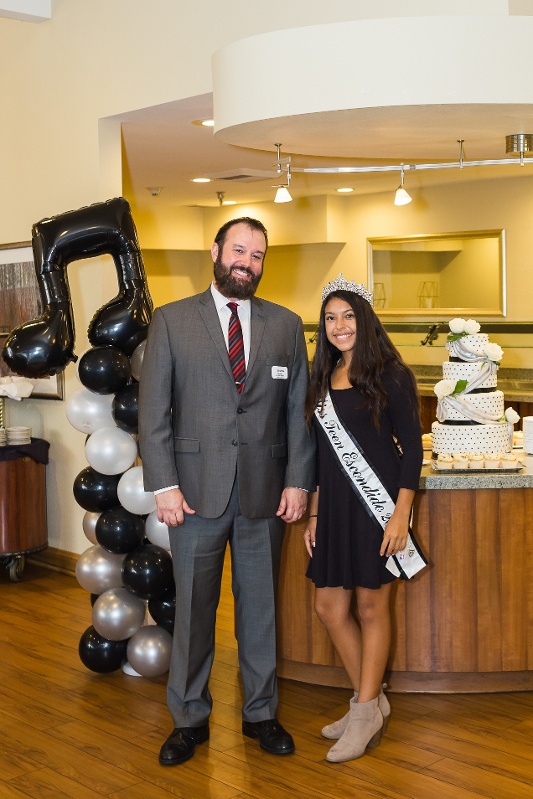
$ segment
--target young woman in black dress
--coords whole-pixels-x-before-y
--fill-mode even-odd
[[[390,592],[398,571],[392,558],[412,546],[408,533],[412,504],[419,480],[423,457],[416,385],[413,375],[390,340],[371,305],[372,297],[362,285],[346,281],[341,275],[324,289],[317,341],[306,408],[308,425],[316,428],[318,460],[318,490],[309,500],[309,521],[303,538],[310,557],[307,575],[315,584],[315,610],[328,632],[355,691],[346,716],[321,730],[324,737],[337,741],[327,754],[328,761],[339,762],[356,758],[378,744],[391,711],[381,686],[390,648],[391,633]],[[353,451],[361,454],[372,471],[366,490],[368,496],[382,489],[389,495],[391,512],[380,523],[358,491],[343,464],[353,463]],[[336,435],[330,432],[338,422],[347,433],[348,446],[343,449]],[[332,417],[321,418],[331,397]]]

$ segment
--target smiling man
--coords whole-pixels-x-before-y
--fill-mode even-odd
[[[255,297],[268,245],[267,231],[260,221],[244,217],[227,222],[219,231],[211,248],[215,279],[206,292],[157,308],[150,327],[140,382],[140,445],[146,490],[155,492],[159,520],[169,526],[176,587],[176,616],[167,697],[175,728],[162,747],[159,758],[161,765],[181,764],[193,756],[196,745],[209,739],[209,720],[212,704],[208,683],[214,655],[214,632],[226,546],[230,544],[236,630],[243,691],[242,732],[271,754],[291,754],[295,743],[277,720],[275,598],[284,525],[299,520],[307,505],[307,491],[314,489],[314,447],[304,423],[304,403],[308,380],[307,357],[301,319],[287,309]]]

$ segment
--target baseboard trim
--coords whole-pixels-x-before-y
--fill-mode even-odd
[[[77,554],[52,547],[48,547],[45,549],[31,554],[26,557],[27,561],[54,571],[72,576],[75,576],[75,567],[79,556]]]

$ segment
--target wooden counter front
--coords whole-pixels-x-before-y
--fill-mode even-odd
[[[533,569],[530,559],[533,552],[533,487],[423,490],[416,496],[414,526],[420,544],[430,564],[410,582],[396,580],[393,592],[393,642],[386,680],[392,691],[481,692],[533,690]],[[278,650],[280,676],[316,684],[349,687],[347,676],[313,608],[314,585],[304,576],[308,559],[303,543],[304,522],[288,527],[284,546],[279,593]]]

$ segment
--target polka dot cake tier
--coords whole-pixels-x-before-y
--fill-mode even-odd
[[[446,453],[454,454],[468,452],[506,452],[510,450],[510,426],[504,414],[504,394],[497,389],[497,372],[503,352],[499,345],[490,342],[488,335],[479,332],[480,326],[475,320],[453,319],[449,322],[450,330],[446,345],[450,359],[443,364],[443,379],[433,388],[438,399],[437,408],[437,421],[432,424],[433,456]]]

